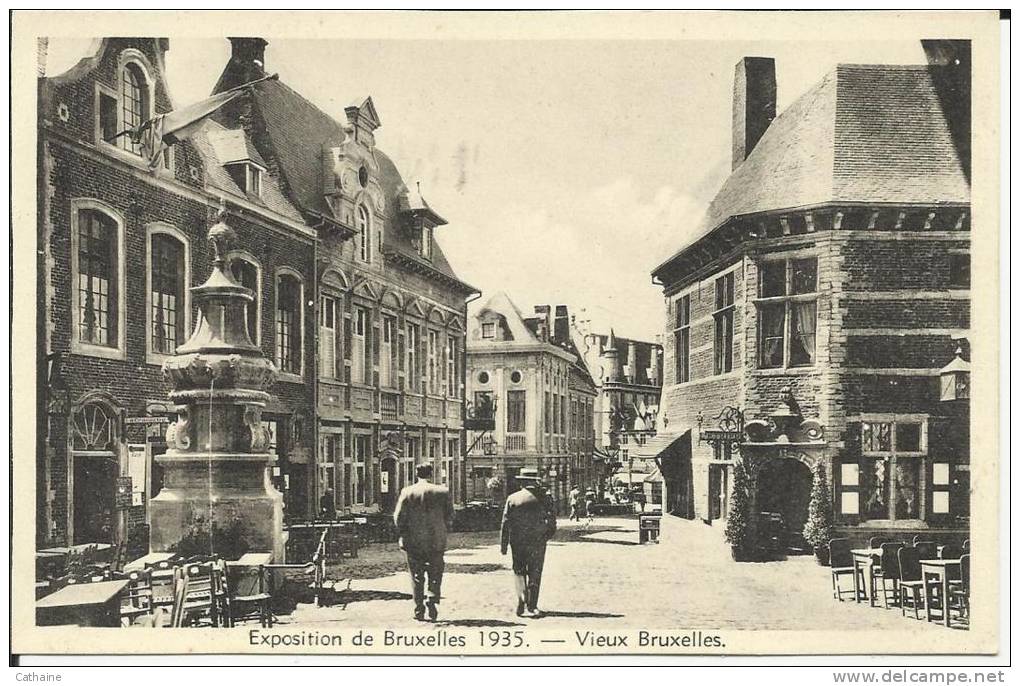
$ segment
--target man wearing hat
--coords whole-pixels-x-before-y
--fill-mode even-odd
[[[399,536],[399,546],[405,553],[412,581],[415,620],[423,621],[427,610],[430,621],[436,621],[441,595],[441,585],[444,568],[444,556],[447,540],[447,530],[453,519],[453,507],[448,488],[429,482],[433,475],[433,467],[429,464],[420,464],[415,469],[417,481],[401,490],[393,516]]]
[[[512,553],[512,563],[518,600],[516,614],[520,616],[540,617],[541,613],[537,607],[547,542],[556,532],[556,517],[555,508],[539,479],[538,471],[534,469],[522,469],[516,478],[521,488],[507,498],[501,526],[501,552],[505,555],[509,546]]]

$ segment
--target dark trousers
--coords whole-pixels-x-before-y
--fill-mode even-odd
[[[406,552],[406,557],[412,581],[413,598],[416,610],[423,610],[426,599],[430,603],[439,604],[440,600],[442,578],[444,570],[444,552],[439,552],[420,554]]]
[[[512,566],[515,577],[519,603],[523,604],[527,609],[532,610],[536,609],[539,596],[546,549],[546,543],[537,544],[533,543],[525,545],[511,546],[512,558]]]

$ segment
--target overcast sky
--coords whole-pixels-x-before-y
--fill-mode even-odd
[[[925,63],[919,42],[820,42],[614,41],[538,41],[276,40],[267,35],[266,69],[342,122],[344,106],[372,95],[382,123],[376,135],[378,146],[394,159],[409,186],[420,179],[424,196],[451,223],[437,231],[437,239],[461,278],[484,291],[480,303],[497,291],[506,291],[523,312],[538,304],[568,304],[579,319],[589,319],[595,329],[648,340],[661,330],[662,291],[651,283],[650,270],[681,246],[730,170],[730,126],[733,67],[745,55],[776,57],[779,109],[783,109],[838,63]],[[177,107],[208,95],[230,54],[227,40],[171,39],[167,62],[169,86]],[[51,40],[48,74],[60,73],[86,54],[89,40]]]

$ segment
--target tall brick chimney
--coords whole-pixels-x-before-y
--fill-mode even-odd
[[[268,43],[265,39],[257,37],[228,37],[232,49],[230,58],[213,90],[215,94],[262,77],[266,75],[265,64],[265,49]]]
[[[568,309],[566,305],[556,305],[555,310],[553,332],[553,338],[556,343],[563,343],[569,340],[570,335],[569,331],[570,325],[570,318],[568,313]]]
[[[750,154],[776,115],[776,86],[775,63],[773,58],[757,57],[744,57],[736,64],[734,80],[732,121],[732,169],[736,169]]]

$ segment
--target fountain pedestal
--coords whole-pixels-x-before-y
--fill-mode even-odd
[[[261,412],[270,397],[267,391],[276,379],[277,369],[248,338],[246,309],[253,301],[253,294],[234,280],[223,259],[235,235],[221,217],[208,233],[215,253],[213,272],[205,283],[190,290],[200,313],[194,333],[163,365],[163,374],[174,386],[169,398],[177,405],[178,419],[166,431],[168,451],[155,459],[164,469],[164,486],[151,503],[150,548],[156,552],[177,552],[183,555],[212,554],[233,560],[248,552],[272,552],[274,561],[284,560],[286,539],[283,529],[283,498],[269,479],[269,437],[261,422]]]

